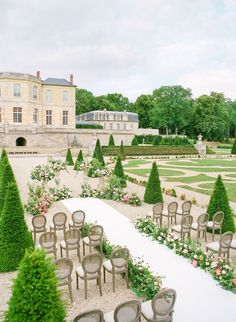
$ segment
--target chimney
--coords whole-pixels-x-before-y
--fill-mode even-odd
[[[40,71],[37,71],[36,75],[37,79],[40,79]]]
[[[70,74],[70,84],[73,84],[73,74]]]

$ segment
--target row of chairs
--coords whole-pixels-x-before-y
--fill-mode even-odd
[[[141,315],[147,322],[172,322],[173,320],[174,307],[176,300],[176,291],[172,289],[164,289],[154,296],[152,300],[141,303],[137,300],[128,301],[121,304],[116,307],[114,311],[110,312],[104,314],[101,310],[93,310],[82,313],[78,315],[74,318],[73,322],[125,322],[137,322],[141,321]]]
[[[76,286],[79,290],[79,279],[82,279],[84,281],[85,295],[85,299],[87,299],[87,287],[88,281],[92,280],[96,280],[98,287],[99,285],[100,296],[102,296],[102,288],[101,284],[102,272],[102,267],[103,269],[104,284],[106,281],[106,272],[110,273],[112,274],[113,292],[115,292],[115,275],[119,274],[124,276],[126,281],[127,288],[129,288],[128,277],[128,261],[130,256],[128,248],[120,248],[113,251],[109,260],[103,261],[103,256],[99,253],[94,253],[84,256],[82,260],[81,265],[75,269],[76,279]],[[54,261],[56,265],[56,274],[59,280],[59,286],[68,285],[71,302],[73,301],[72,288],[72,277],[73,265],[72,261],[68,258],[62,258]]]

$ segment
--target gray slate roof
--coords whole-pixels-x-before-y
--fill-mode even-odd
[[[48,78],[42,82],[45,84],[50,85],[56,85],[71,86],[75,86],[65,79],[55,78]]]

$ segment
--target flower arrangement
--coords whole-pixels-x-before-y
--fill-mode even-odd
[[[44,214],[48,211],[48,209],[52,203],[53,202],[53,198],[50,193],[49,194],[43,186],[28,185],[29,189],[29,196],[27,204],[25,206],[26,211],[30,213],[35,216],[35,215]]]
[[[85,161],[81,161],[78,165],[77,164],[76,171],[87,171],[88,169],[90,164],[88,160],[83,160]]]
[[[59,172],[65,170],[66,170],[66,163],[63,161],[57,159],[49,158],[48,163],[51,169],[55,172]]]
[[[49,191],[50,193],[53,197],[54,201],[57,201],[70,198],[72,197],[72,191],[67,187],[63,186],[62,188],[58,188],[52,187],[54,188],[49,188]]]
[[[36,180],[42,182],[48,182],[54,178],[55,177],[55,173],[53,169],[49,166],[47,165],[41,166],[43,165],[38,165],[32,170],[31,175],[32,180]]]
[[[110,176],[111,174],[111,170],[108,168],[102,165],[98,160],[94,158],[94,159],[91,160],[87,169],[87,175],[90,177],[94,177],[92,178],[99,177]]]
[[[218,280],[220,285],[224,288],[236,293],[236,278],[233,267],[224,259],[220,258],[217,261],[212,253],[207,253],[203,251],[199,242],[193,241],[190,239],[185,240],[181,240],[180,237],[168,232],[168,228],[160,227],[155,223],[149,219],[137,218],[134,222],[136,228],[141,232],[149,236],[158,241],[159,243],[164,244],[171,249],[175,250],[175,253],[186,258],[191,262],[194,267],[199,267],[210,273],[214,279]]]

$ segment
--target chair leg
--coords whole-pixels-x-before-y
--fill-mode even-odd
[[[116,274],[112,273],[112,280],[113,288],[113,292],[115,292],[115,275]]]
[[[128,268],[125,273],[125,277],[128,290],[129,289],[129,285],[128,276]]]
[[[200,233],[199,229],[198,231],[197,229],[197,241],[199,241]]]
[[[61,259],[63,257],[62,250],[62,246],[60,244],[60,251]]]
[[[83,241],[83,256],[85,256],[85,243]]]
[[[104,283],[106,282],[106,275],[105,277],[106,271],[104,267],[103,266],[103,271]]]
[[[78,244],[77,251],[77,255],[79,259],[80,264],[81,262],[81,258],[80,251],[80,247]]]
[[[34,244],[36,244],[36,234],[35,230],[33,234]]]
[[[102,296],[102,292],[101,281],[101,275],[99,278],[99,286],[100,296]]]
[[[69,282],[68,285],[69,293],[71,301],[71,304],[73,302],[73,298],[72,289],[71,282]]]
[[[88,279],[84,278],[84,282],[85,292],[85,298],[87,301],[87,280]]]
[[[76,273],[76,286],[78,290],[79,288],[79,277],[77,271]]]
[[[67,246],[66,248],[66,256],[68,259],[69,255],[69,251]]]
[[[168,217],[168,229],[169,227],[169,215]]]
[[[54,252],[54,257],[56,261],[57,258],[57,249],[55,247]]]

